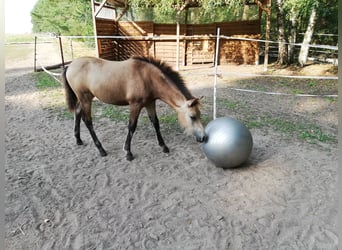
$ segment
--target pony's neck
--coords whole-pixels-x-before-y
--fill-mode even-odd
[[[167,76],[163,74],[160,70],[160,69],[152,68],[151,69],[150,76],[152,76],[152,80],[153,88],[157,97],[177,111],[186,104],[187,100],[187,99],[186,95],[182,92],[181,88],[175,83],[172,82]]]
[[[168,81],[166,85],[165,83],[165,87],[159,92],[159,97],[162,101],[166,103],[170,106],[176,111],[183,107],[187,100],[183,93],[173,84],[169,82]]]

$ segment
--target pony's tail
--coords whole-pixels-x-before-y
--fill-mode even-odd
[[[62,82],[64,86],[66,98],[66,100],[69,111],[73,112],[75,110],[78,100],[76,95],[70,86],[68,81],[66,77],[66,73],[68,68],[67,67],[63,70],[62,75]]]

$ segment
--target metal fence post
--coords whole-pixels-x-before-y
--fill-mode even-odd
[[[37,60],[36,56],[37,56],[36,50],[37,44],[37,36],[35,36],[34,49],[34,72],[37,72],[36,62]]]

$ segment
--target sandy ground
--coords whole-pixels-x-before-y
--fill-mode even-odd
[[[227,170],[217,168],[209,162],[194,139],[177,130],[166,130],[161,123],[162,134],[171,151],[164,155],[157,144],[152,126],[138,126],[132,145],[136,159],[130,163],[126,161],[122,147],[126,133],[126,123],[114,122],[104,118],[96,121],[95,128],[101,141],[108,153],[108,157],[100,157],[83,123],[81,130],[86,146],[77,146],[73,137],[73,121],[61,118],[45,109],[29,69],[12,69],[9,64],[6,73],[6,90],[5,97],[7,129],[6,134],[6,228],[5,249],[215,249],[337,249],[337,214],[338,208],[337,185],[337,148],[335,144],[316,143],[310,144],[269,128],[252,129],[254,147],[250,158],[244,167]],[[316,122],[335,132],[337,124],[337,112],[320,99],[301,99],[228,91],[223,88],[218,93],[233,100],[243,100],[248,104],[253,104],[254,112],[278,112],[280,116],[285,115]],[[204,82],[190,85],[194,94],[210,98],[212,91]],[[229,115],[239,119],[239,113],[226,113],[221,108],[220,115]],[[210,112],[210,107],[204,106],[204,112]]]

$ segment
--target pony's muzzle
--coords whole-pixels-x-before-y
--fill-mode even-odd
[[[198,132],[199,133],[195,133],[195,135],[197,142],[201,142],[199,143],[205,142],[206,138],[206,135],[204,133]]]

